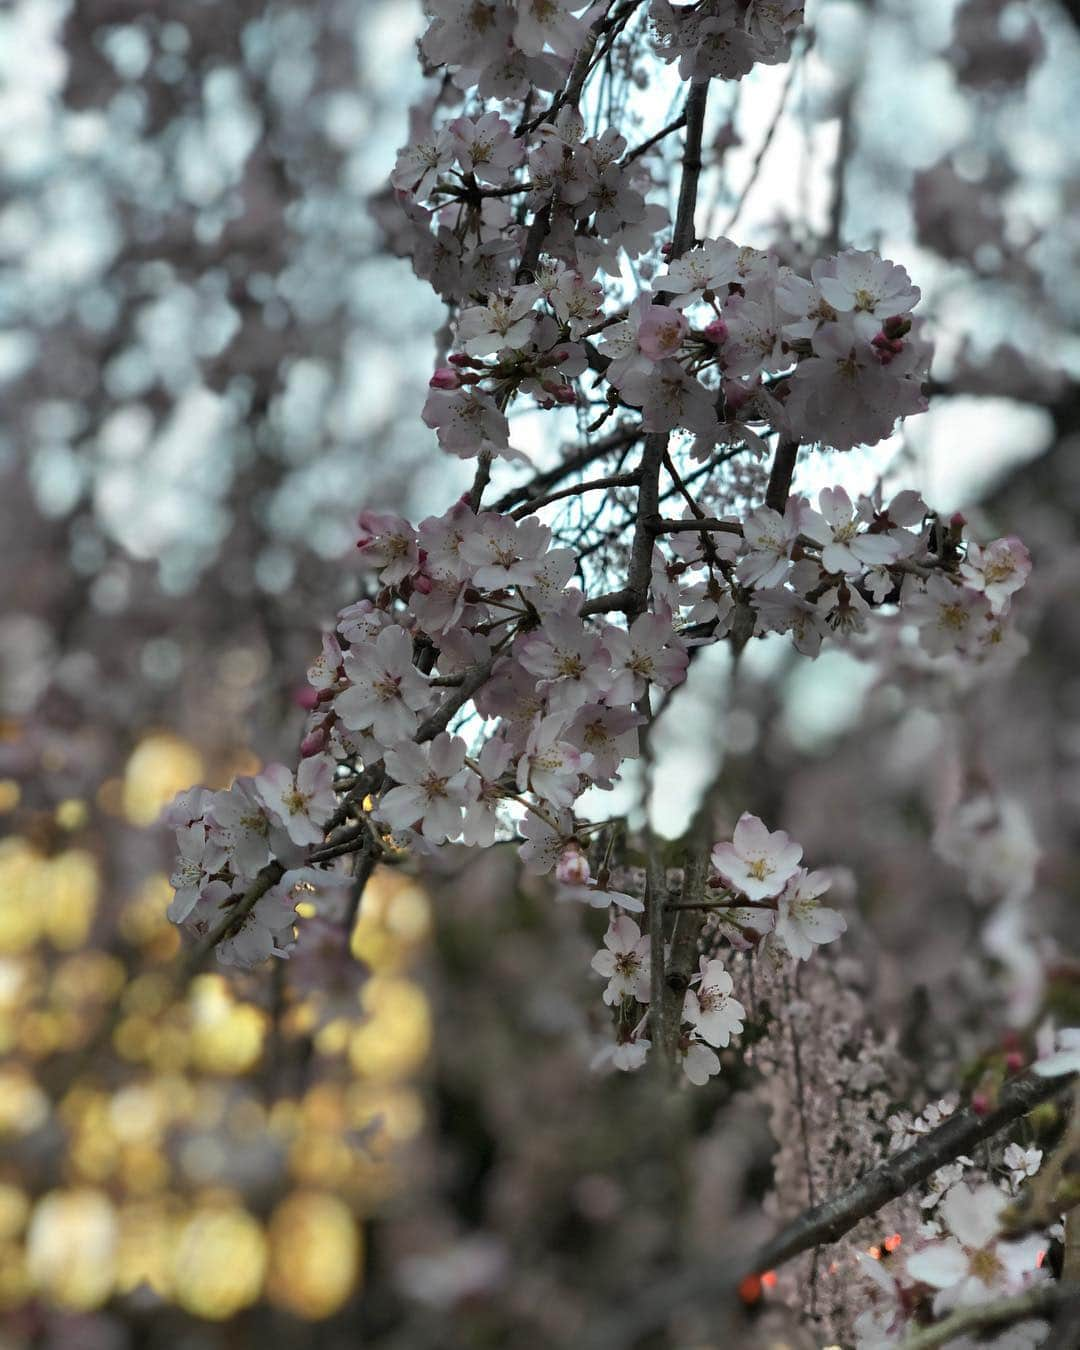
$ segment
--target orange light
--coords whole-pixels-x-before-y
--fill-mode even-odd
[[[761,1299],[762,1281],[758,1275],[752,1274],[745,1277],[740,1283],[738,1291],[740,1299],[748,1306],[755,1304]]]
[[[761,1277],[761,1283],[764,1288],[771,1289],[777,1285],[778,1280],[777,1273],[771,1270],[764,1273]]]
[[[895,1233],[884,1240],[883,1246],[886,1252],[891,1253],[895,1251],[902,1243],[902,1237],[897,1233]]]
[[[867,1253],[873,1260],[881,1260],[881,1250],[877,1245],[867,1249]]]
[[[1045,1250],[1038,1252],[1036,1260],[1036,1268],[1042,1268],[1047,1254]]]

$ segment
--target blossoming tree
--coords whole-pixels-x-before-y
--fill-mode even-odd
[[[756,969],[792,992],[801,966],[844,941],[848,905],[785,830],[744,810],[730,831],[717,830],[714,782],[675,848],[657,836],[646,809],[626,809],[629,784],[647,804],[663,711],[677,708],[687,676],[721,646],[736,663],[749,644],[776,634],[808,661],[832,645],[872,652],[913,637],[925,657],[982,675],[1016,655],[1010,608],[1031,567],[1019,538],[974,539],[963,518],[940,518],[915,491],[855,493],[840,481],[798,492],[795,473],[843,472],[843,452],[887,441],[901,420],[926,411],[932,342],[918,311],[921,295],[904,264],[827,239],[813,255],[779,240],[771,250],[698,233],[711,92],[762,65],[787,62],[803,31],[800,0],[714,0],[695,6],[576,0],[432,0],[419,54],[432,83],[394,167],[395,244],[448,309],[423,414],[436,453],[475,463],[471,489],[422,521],[365,509],[357,525],[363,590],[340,612],[309,672],[308,718],[295,768],[278,763],[221,791],[193,788],[168,809],[179,847],[170,917],[223,964],[247,968],[288,957],[304,928],[299,903],[338,920],[344,944],[375,866],[437,867],[440,852],[514,847],[528,873],[551,874],[553,898],[607,912],[610,921],[592,961],[609,1031],[595,1067],[658,1075],[670,1094],[707,1086],[735,1055],[749,1064],[762,1022],[746,972]],[[1062,1088],[1059,1076],[1035,1073],[1006,1082],[994,1102],[894,1118],[897,1155],[838,1196],[819,1196],[760,1252],[743,1252],[719,1277],[733,1286],[842,1235],[893,1199],[926,1184],[925,1219],[904,1262],[869,1267],[879,1295],[857,1324],[858,1345],[946,1344],[945,1337],[1004,1325],[1003,1345],[1038,1344],[1065,1295],[1043,1262],[1061,1196],[1045,1187],[1032,1213],[1009,1201],[1041,1161],[1016,1145],[976,1176],[964,1172],[969,1149]],[[706,1261],[636,1310],[642,1332],[673,1303],[719,1276]],[[834,859],[844,860],[844,826],[836,822]]]

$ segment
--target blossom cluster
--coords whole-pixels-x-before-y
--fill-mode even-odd
[[[903,268],[866,251],[850,250],[815,263],[805,279],[766,253],[720,238],[690,249],[625,309],[601,318],[603,290],[593,279],[597,264],[576,254],[542,260],[530,281],[507,284],[487,294],[486,303],[467,305],[458,315],[450,364],[436,369],[423,415],[446,451],[465,457],[483,452],[510,457],[508,408],[522,394],[548,409],[578,401],[573,381],[589,366],[602,372],[610,388],[609,403],[640,411],[642,431],[692,434],[694,459],[710,459],[718,445],[742,444],[761,450],[769,433],[843,450],[889,437],[898,419],[926,409],[922,388],[932,351],[911,311],[921,296]],[[617,219],[639,215],[622,188]],[[588,193],[581,209],[592,210]]]
[[[928,1309],[935,1316],[1017,1294],[1051,1277],[1043,1263],[1050,1241],[1040,1233],[1011,1238],[1002,1232],[1002,1218],[1017,1184],[1038,1171],[1041,1153],[1012,1144],[1005,1151],[1001,1182],[987,1181],[973,1187],[959,1180],[943,1194],[934,1220],[921,1226],[917,1249],[904,1258],[859,1257],[862,1273],[876,1285],[874,1305],[859,1315],[855,1323],[857,1350],[884,1350],[904,1343],[918,1313]],[[1049,1332],[1047,1323],[1031,1318],[1013,1325],[996,1344],[1012,1347],[1036,1347]]]
[[[802,848],[783,831],[770,832],[759,818],[745,812],[735,827],[732,840],[717,842],[710,853],[713,872],[707,879],[706,905],[720,919],[714,935],[739,951],[754,949],[774,963],[807,960],[818,946],[834,941],[847,929],[841,913],[820,902],[832,883],[827,874],[801,868]],[[610,1062],[616,1068],[628,1072],[642,1067],[652,1043],[646,1032],[648,1020],[637,1006],[651,1003],[651,941],[627,915],[619,914],[611,920],[602,947],[592,958],[592,969],[607,979],[603,1001],[615,1010],[617,1043],[600,1054],[598,1062]],[[721,1071],[716,1049],[729,1047],[732,1036],[743,1031],[746,1009],[733,995],[734,983],[722,960],[704,953],[684,995],[676,1054],[687,1080],[699,1086]],[[623,896],[615,902],[628,907]]]
[[[345,608],[309,674],[312,706],[297,772],[278,765],[219,794],[196,793],[173,810],[180,852],[171,917],[202,934],[273,861],[286,873],[246,914],[243,930],[219,948],[222,959],[246,964],[288,948],[303,848],[316,860],[343,803],[367,795],[373,848],[383,836],[421,848],[453,841],[484,847],[517,828],[525,865],[543,873],[588,837],[573,808],[587,789],[611,789],[627,761],[637,757],[642,698],[650,691],[665,695],[683,681],[693,649],[727,635],[739,606],[749,604],[757,632],[790,631],[799,650],[816,654],[826,633],[860,628],[873,603],[896,601],[930,653],[992,651],[1012,594],[1030,567],[1023,546],[1013,539],[956,552],[950,572],[934,571],[925,504],[905,492],[885,506],[865,497],[855,504],[838,488],[821,492],[817,510],[795,495],[782,515],[764,506],[708,541],[695,529],[674,532],[671,553],[655,548],[650,609],[622,626],[593,611],[575,580],[574,550],[553,546],[551,528],[536,518],[473,510],[465,500],[415,526],[398,516],[362,513],[357,556],[375,580],[375,595]],[[732,929],[772,933],[796,959],[806,956],[814,936],[794,916],[813,912],[823,879],[812,873],[790,883],[778,911],[735,913]],[[606,882],[586,874],[575,876],[577,897],[596,905],[611,902]],[[745,870],[732,879],[751,905],[779,895]],[[449,730],[455,714],[471,740]],[[741,824],[734,847],[743,847],[750,825]],[[635,897],[623,897],[623,909],[641,908]]]
[[[532,89],[554,90],[566,81],[573,59],[603,26],[604,12],[592,25],[593,11],[584,0],[432,0],[425,5],[432,21],[421,42],[421,54],[432,67],[447,67],[456,86],[463,91],[474,87],[483,98],[521,99]],[[707,5],[674,7],[665,0],[651,0],[648,17],[652,24],[655,50],[665,61],[679,60],[682,79],[740,79],[755,63],[774,64],[788,58],[791,37],[803,20],[803,0],[711,0]]]

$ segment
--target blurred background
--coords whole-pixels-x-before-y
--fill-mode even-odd
[[[604,921],[551,905],[546,883],[523,881],[507,848],[467,861],[451,850],[422,875],[375,874],[347,952],[313,921],[288,968],[177,980],[179,937],[165,919],[172,840],[153,823],[173,793],[295,757],[305,672],[337,610],[360,593],[350,553],[362,504],[419,514],[442,509],[467,485],[468,467],[440,455],[419,417],[443,310],[388,242],[388,175],[424,84],[413,47],[426,21],[409,1],[9,0],[0,7],[0,417],[0,1348],[66,1350],[575,1345],[839,1345],[860,1302],[841,1264],[804,1261],[728,1307],[691,1308],[639,1332],[611,1318],[625,1296],[755,1236],[885,1154],[890,1111],[996,1071],[996,1052],[1050,1011],[1077,1021],[1080,765],[1080,141],[1071,133],[1080,81],[1080,9],[1073,0],[813,0],[794,61],[717,91],[701,230],[800,256],[851,243],[902,261],[921,288],[938,344],[933,408],[884,449],[814,462],[795,486],[917,486],[940,511],[964,510],[982,536],[1020,534],[1036,562],[1019,610],[1028,653],[984,681],[928,669],[906,650],[794,660],[782,642],[753,644],[736,689],[721,657],[701,664],[658,742],[657,824],[675,837],[722,766],[724,811],[755,810],[802,842],[808,859],[844,865],[849,937],[795,987],[758,987],[762,1038],[706,1091],[658,1103],[648,1083],[589,1072],[606,1029],[586,968]],[[793,1147],[792,1119],[810,1114],[813,1156]]]

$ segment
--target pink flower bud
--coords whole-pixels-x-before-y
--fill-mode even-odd
[[[1005,1063],[1008,1073],[1014,1073],[1018,1072],[1024,1067],[1025,1061],[1025,1057],[1022,1051],[1015,1049],[1010,1051],[1006,1054]]]
[[[431,578],[422,573],[417,573],[411,578],[413,590],[421,594],[426,595],[430,594],[433,588],[433,583]]]
[[[562,885],[583,885],[588,882],[590,875],[590,868],[587,860],[578,848],[572,847],[564,850],[560,856],[556,865],[556,878]]]
[[[319,696],[319,692],[313,688],[305,685],[294,691],[293,696],[293,702],[302,708],[309,711],[316,706]]]
[[[300,743],[300,754],[302,758],[310,757],[321,752],[325,747],[327,740],[327,734],[325,726],[319,726],[307,734]]]
[[[459,388],[462,380],[456,370],[450,367],[441,367],[436,369],[429,381],[429,387],[445,390],[453,390]]]
[[[882,331],[887,339],[899,339],[907,335],[911,331],[912,323],[910,316],[894,315],[886,319],[883,324]]]
[[[471,358],[465,353],[452,353],[447,358],[451,366],[466,366],[471,364]]]
[[[721,318],[716,318],[709,323],[704,330],[704,336],[711,342],[719,346],[727,340],[729,332],[726,322]]]
[[[985,1116],[991,1109],[990,1095],[981,1089],[972,1094],[971,1103],[972,1111],[978,1116]]]

